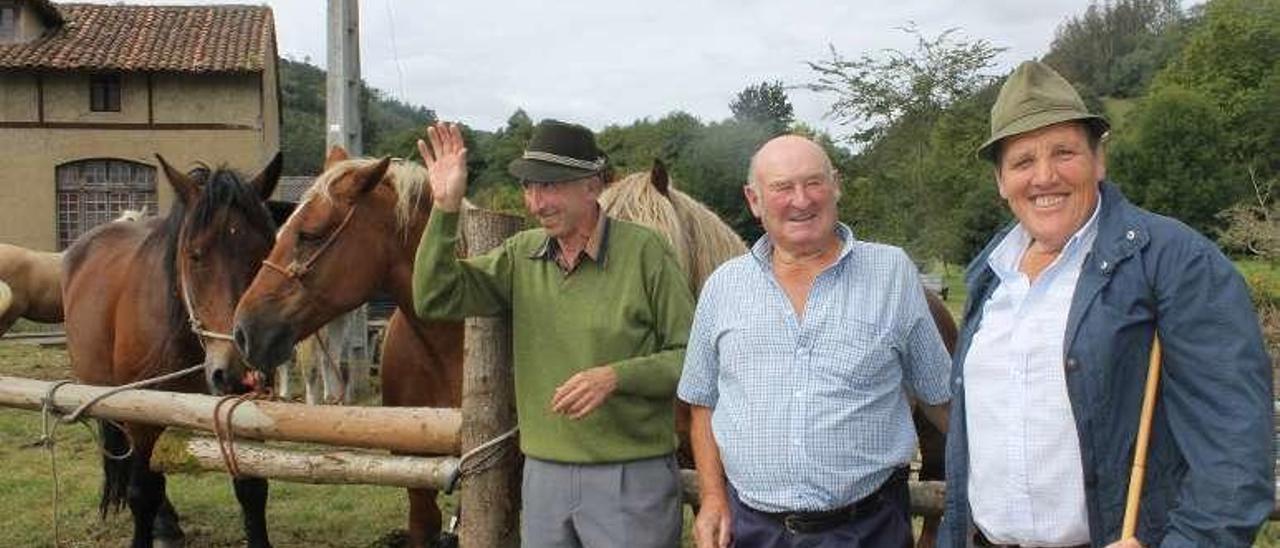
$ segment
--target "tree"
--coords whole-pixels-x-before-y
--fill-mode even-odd
[[[612,167],[619,175],[632,172],[650,169],[654,159],[661,159],[669,166],[676,165],[687,146],[705,126],[695,117],[685,112],[675,111],[653,122],[648,119],[638,120],[628,126],[610,125],[598,133],[597,142],[608,157]]]
[[[690,142],[672,169],[685,191],[712,209],[741,236],[749,242],[762,235],[762,229],[747,207],[742,190],[747,181],[748,164],[755,151],[773,136],[770,128],[757,122],[731,119],[708,125]]]
[[[785,133],[794,119],[794,112],[781,81],[765,82],[749,86],[737,94],[729,106],[735,120],[746,122],[754,122],[769,128],[774,135]]]
[[[469,192],[473,194],[489,187],[495,186],[510,185],[514,182],[507,171],[508,163],[521,156],[532,134],[534,125],[532,120],[523,109],[517,109],[508,119],[506,125],[486,139],[478,140],[476,157],[483,161],[478,165],[469,163],[469,168],[478,168],[471,171]]]
[[[1219,216],[1224,226],[1218,237],[1219,243],[1229,250],[1251,254],[1272,262],[1280,262],[1280,203],[1275,200],[1274,194],[1278,181],[1274,180],[1260,181],[1252,171],[1250,175],[1254,193],[1251,201],[1243,201],[1223,211]]]
[[[1211,233],[1218,225],[1217,213],[1241,198],[1243,189],[1227,175],[1227,134],[1222,113],[1213,102],[1201,93],[1168,85],[1150,95],[1131,116],[1126,133],[1117,137],[1111,156],[1110,169],[1129,197],[1144,207],[1177,218],[1204,233]]]
[[[1093,2],[1082,15],[1071,18],[1057,28],[1049,53],[1042,59],[1079,88],[1086,88],[1099,95],[1128,97],[1140,94],[1150,79],[1176,51],[1177,28],[1181,21],[1181,12],[1177,0],[1108,0],[1102,3]]]
[[[959,29],[949,29],[932,38],[926,38],[913,24],[900,29],[916,38],[915,51],[883,50],[883,58],[865,54],[854,60],[846,59],[831,46],[831,60],[806,63],[818,74],[818,80],[805,86],[808,90],[836,95],[830,113],[842,124],[858,128],[848,139],[857,144],[871,144],[885,134],[890,127],[904,120],[931,121],[948,105],[979,90],[994,79],[984,71],[993,66],[993,57],[1005,49],[992,46],[987,40],[957,40],[953,38]]]

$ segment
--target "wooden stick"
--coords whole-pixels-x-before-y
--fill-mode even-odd
[[[1122,527],[1121,540],[1133,538],[1136,533],[1141,494],[1143,488],[1152,420],[1155,406],[1161,366],[1161,347],[1158,334],[1153,340],[1145,389],[1128,491],[1126,509]]]

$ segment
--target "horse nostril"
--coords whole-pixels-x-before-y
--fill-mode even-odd
[[[219,392],[225,392],[227,387],[225,375],[225,371],[221,369],[216,369],[211,375],[213,386]]]

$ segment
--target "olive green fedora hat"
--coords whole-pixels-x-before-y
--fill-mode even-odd
[[[607,164],[605,156],[597,146],[592,131],[585,127],[547,118],[540,122],[534,129],[530,140],[522,156],[511,161],[508,166],[508,172],[520,181],[552,183],[575,180],[601,173]]]
[[[1048,66],[1038,61],[1027,61],[1018,66],[1003,85],[991,112],[991,137],[977,149],[977,156],[994,163],[996,146],[1002,139],[1068,121],[1082,121],[1097,135],[1103,135],[1109,128],[1109,123],[1101,116],[1090,113],[1079,95],[1069,82]]]

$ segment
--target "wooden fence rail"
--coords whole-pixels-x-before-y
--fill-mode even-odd
[[[458,454],[461,414],[457,409],[320,406],[264,401],[249,401],[236,408],[231,421],[231,430],[237,438],[307,442],[350,447],[381,449],[403,452],[447,455]],[[220,398],[201,394],[178,393],[149,390],[127,390],[96,403],[91,410],[92,417],[175,427],[213,432],[214,408]],[[0,405],[38,411],[54,383],[0,375]],[[66,413],[111,388],[66,383],[54,392],[53,404],[59,411]]]

